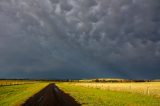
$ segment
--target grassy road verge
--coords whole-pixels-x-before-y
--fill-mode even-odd
[[[94,88],[90,88],[79,86],[73,85],[75,84],[65,83],[58,83],[57,86],[65,92],[70,94],[73,97],[80,103],[84,106],[160,106],[160,98],[158,98],[151,96],[144,95],[136,93],[125,92],[117,91],[113,91],[100,89]]]
[[[0,106],[16,106],[14,105],[18,106],[23,103],[30,97],[42,89],[47,85],[49,84],[47,83],[36,83],[32,84],[26,84],[22,85],[6,86],[1,86],[0,89]]]

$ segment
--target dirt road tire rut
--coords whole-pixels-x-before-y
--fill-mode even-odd
[[[49,84],[49,85],[36,94],[32,97],[31,97],[21,106],[82,106],[73,99],[75,98],[73,98],[69,95],[60,90],[55,84]]]

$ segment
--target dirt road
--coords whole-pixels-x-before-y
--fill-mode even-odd
[[[81,105],[77,103],[74,99],[75,98],[73,98],[59,89],[56,85],[55,87],[55,84],[49,84],[49,85],[39,92],[32,97],[27,100],[26,103],[25,103],[21,106],[81,106]]]

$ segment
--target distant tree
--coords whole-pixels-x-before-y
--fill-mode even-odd
[[[99,82],[99,79],[95,79],[95,82]]]

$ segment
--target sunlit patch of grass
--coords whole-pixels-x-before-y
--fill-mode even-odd
[[[5,86],[1,86],[0,89],[0,106],[10,106],[19,105],[23,103],[30,97],[39,91],[43,88],[49,84],[47,83],[35,83],[33,84],[27,84],[21,85]]]
[[[94,88],[89,88],[80,86],[72,85],[74,84],[64,83],[61,83],[57,84],[62,90],[68,93],[73,97],[80,103],[84,106],[159,106],[160,104],[160,99],[155,97],[144,95],[136,93],[125,92],[117,91],[106,90]]]

